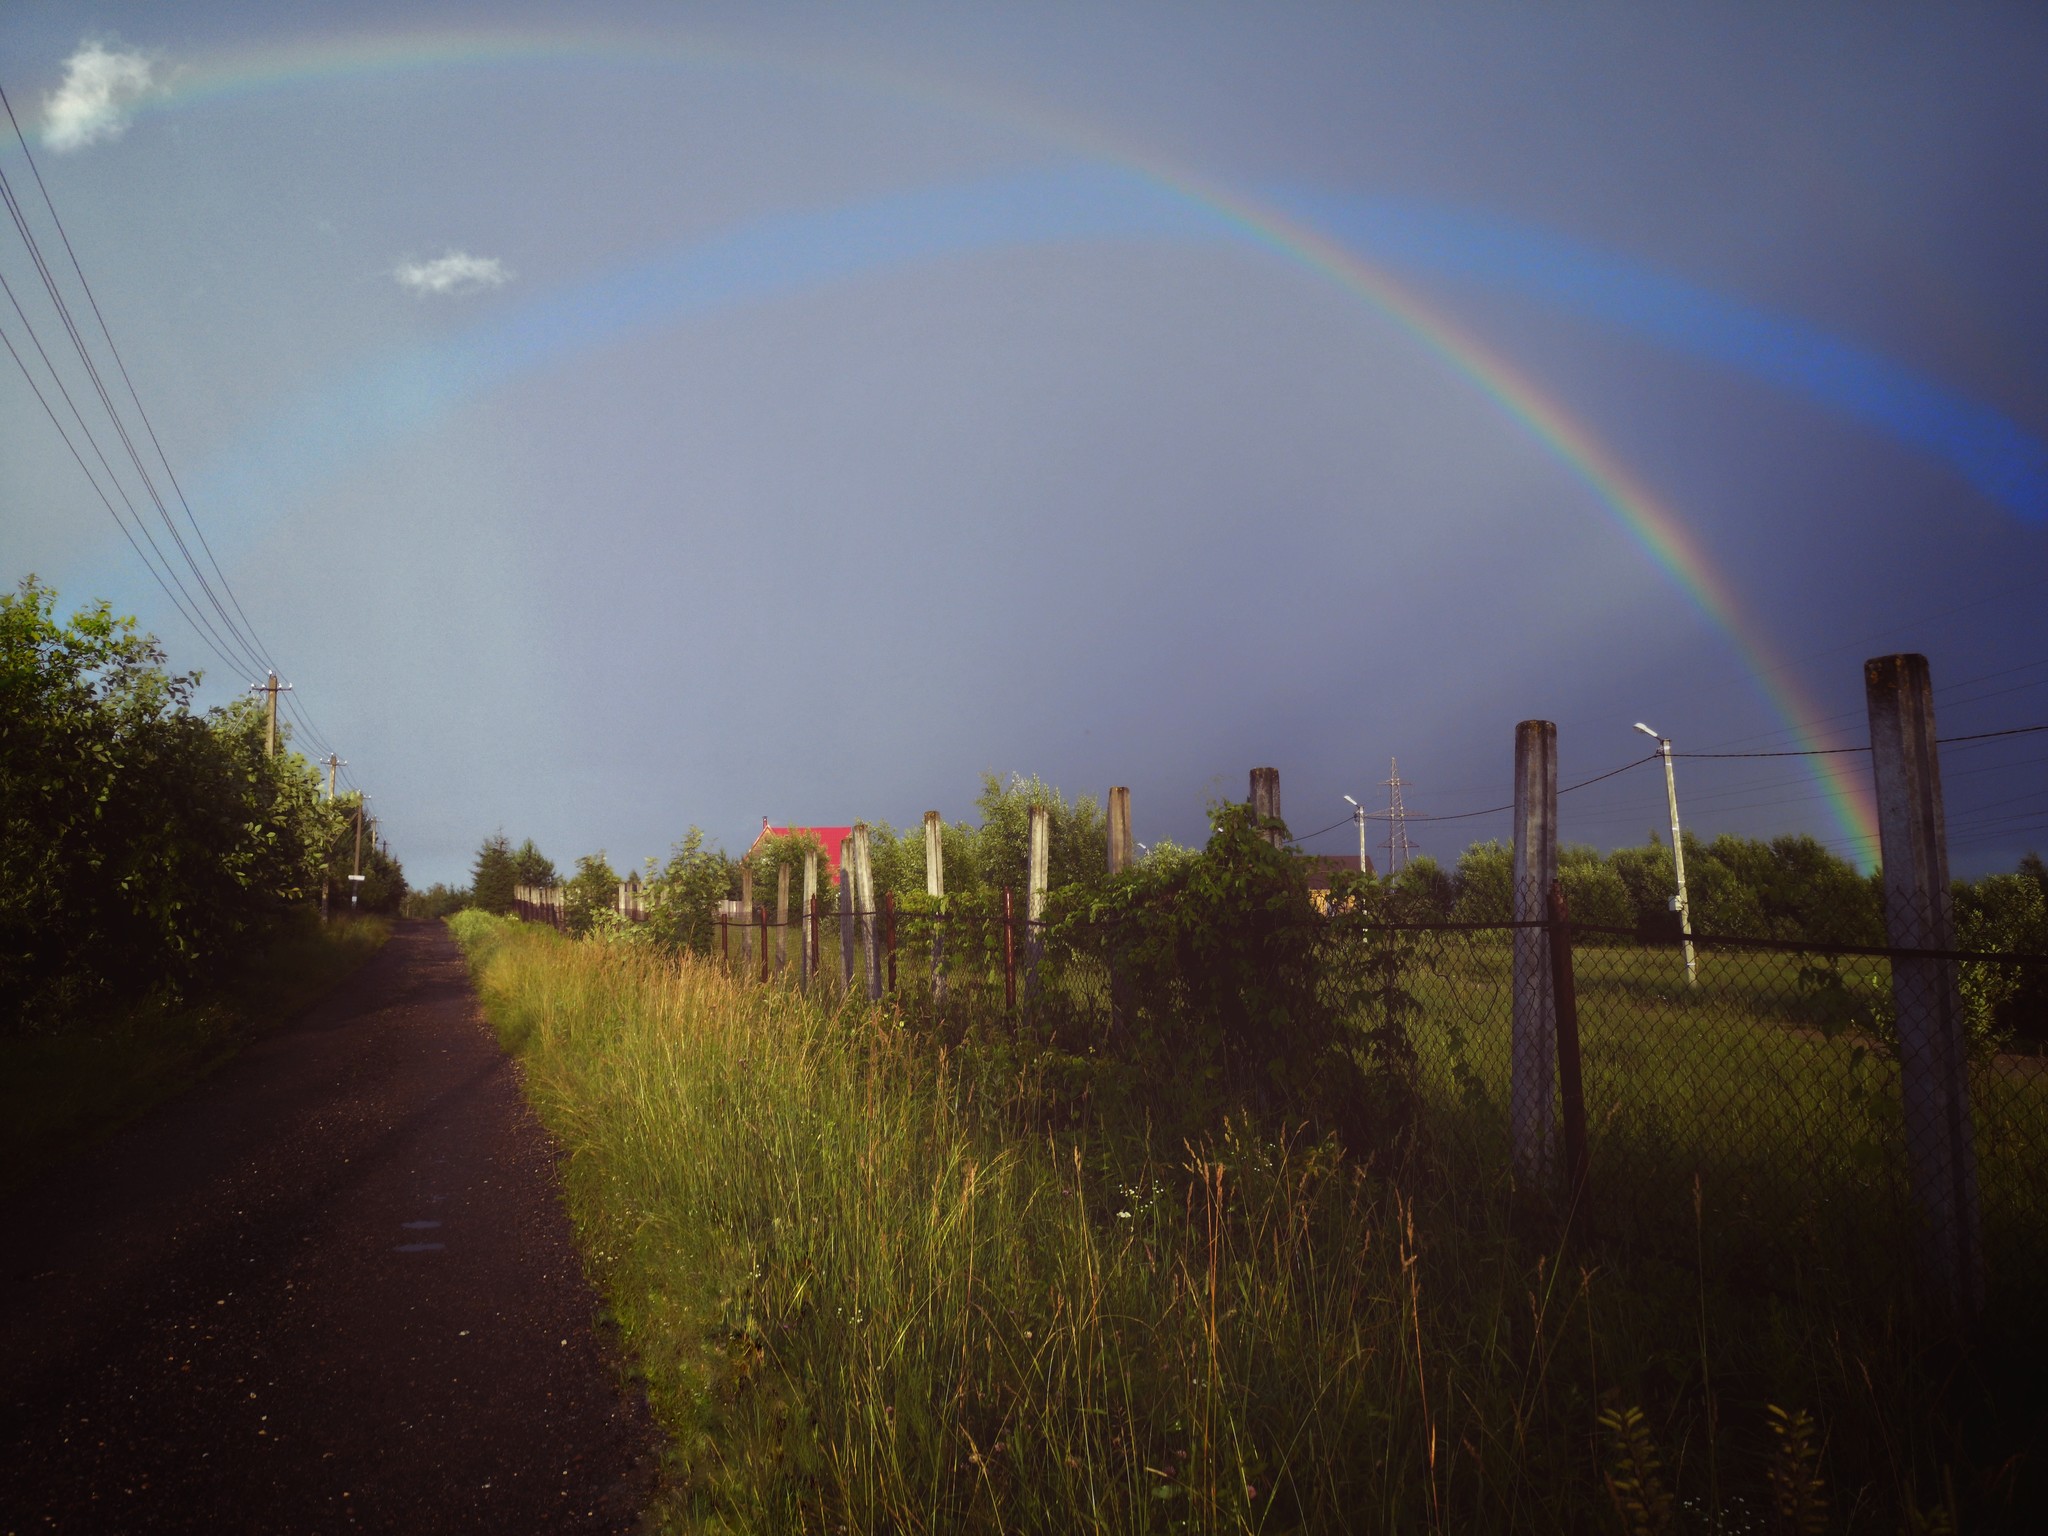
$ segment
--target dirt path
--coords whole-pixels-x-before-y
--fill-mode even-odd
[[[476,1010],[457,949],[440,924],[412,923],[327,1000],[95,1154],[0,1205],[0,1532],[631,1531],[652,1480],[656,1439],[643,1403],[620,1390],[557,1196],[550,1145],[520,1099],[511,1068]]]

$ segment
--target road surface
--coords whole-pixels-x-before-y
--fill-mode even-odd
[[[307,1014],[257,1042],[194,1090],[0,1207],[0,1532],[633,1531],[652,1487],[658,1440],[639,1395],[624,1389],[560,1203],[551,1144],[520,1098],[512,1069],[477,1011],[458,950],[441,924],[401,923],[381,953]]]

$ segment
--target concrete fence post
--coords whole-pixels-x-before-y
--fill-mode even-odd
[[[1972,1315],[1983,1303],[1980,1215],[1964,1021],[1955,960],[1936,956],[1894,956],[1891,966],[1901,1073],[1901,1095],[1910,1186],[1925,1225],[1925,1267],[1930,1280],[1959,1315]],[[1866,661],[1865,680],[1881,846],[1884,911],[1888,943],[1895,949],[1951,951],[1956,947],[1930,672],[1925,656],[1899,653]]]
[[[1108,874],[1116,875],[1130,868],[1133,861],[1133,847],[1130,819],[1130,789],[1125,786],[1114,786],[1108,791],[1106,860]]]
[[[779,977],[786,969],[787,959],[790,906],[791,871],[789,864],[778,865],[775,925],[775,971]]]
[[[816,847],[806,850],[803,892],[803,911],[807,919],[807,926],[800,942],[800,984],[807,992],[818,961],[818,853]]]
[[[1511,934],[1512,964],[1510,1123],[1517,1174],[1528,1186],[1547,1190],[1555,1164],[1556,1114],[1556,1042],[1554,1001],[1547,931],[1549,888],[1557,876],[1557,813],[1556,726],[1550,721],[1528,720],[1516,726],[1514,781],[1514,838],[1511,871],[1511,916],[1516,925]]]
[[[1250,806],[1255,819],[1263,826],[1265,822],[1277,822],[1282,819],[1278,768],[1272,767],[1256,767],[1250,771]],[[1282,844],[1284,838],[1278,828],[1264,829],[1262,833],[1275,848]]]
[[[1049,809],[1041,804],[1029,807],[1029,851],[1026,920],[1026,964],[1025,993],[1028,1002],[1036,995],[1038,969],[1043,953],[1043,933],[1040,924],[1044,913],[1049,877],[1049,843],[1050,821]]]
[[[870,1000],[879,1001],[883,994],[882,957],[877,926],[878,916],[872,871],[869,830],[865,822],[856,822],[850,839],[853,850],[858,923],[865,961],[867,992]]]
[[[943,1004],[946,996],[944,911],[943,826],[939,811],[932,810],[924,814],[926,889],[934,907],[930,984],[933,1003]]]

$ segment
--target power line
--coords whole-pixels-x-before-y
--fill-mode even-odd
[[[83,449],[66,427],[20,351],[2,331],[0,339],[107,512],[177,612],[231,673],[248,666],[258,673],[281,671],[261,640],[208,541],[141,398],[4,88],[0,88],[0,101],[72,271],[145,435],[213,576],[209,576],[180,529],[109,387],[11,182],[0,168],[0,195],[50,303],[139,483],[200,595],[195,596],[171,556],[151,532],[5,274],[0,272],[0,285],[84,441]],[[287,707],[312,744],[333,750],[305,708],[287,694]],[[106,474],[105,487],[86,459],[86,448]],[[129,513],[124,520],[115,498]]]

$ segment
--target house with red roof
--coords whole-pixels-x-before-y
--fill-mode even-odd
[[[750,858],[770,839],[808,833],[816,836],[824,849],[829,865],[826,878],[836,879],[840,868],[842,848],[853,830],[851,826],[772,826],[768,817],[764,816],[761,830],[743,857]]]

